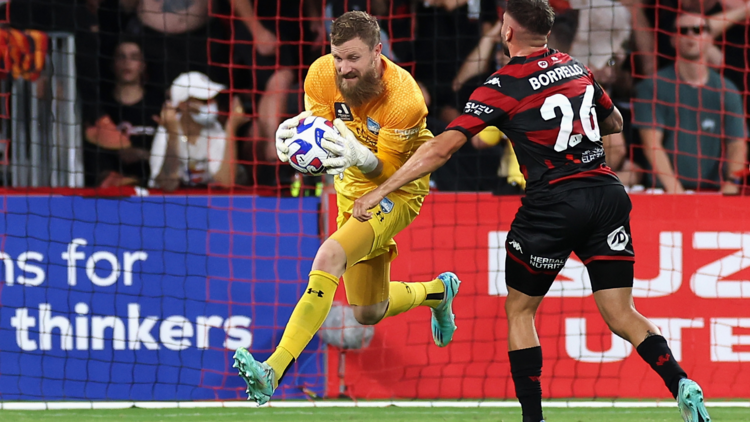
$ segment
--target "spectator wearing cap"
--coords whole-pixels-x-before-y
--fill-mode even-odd
[[[159,119],[160,125],[154,138],[150,159],[151,171],[150,187],[157,188],[170,192],[181,186],[199,186],[214,183],[226,187],[234,184],[237,171],[235,136],[238,127],[246,122],[241,101],[236,96],[233,100],[226,123],[223,128],[219,120],[219,108],[215,97],[227,87],[210,80],[206,75],[199,72],[190,72],[179,75],[174,81],[170,90],[170,99],[164,104]]]

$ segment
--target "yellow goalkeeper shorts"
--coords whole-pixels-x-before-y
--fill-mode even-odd
[[[424,196],[401,193],[391,193],[377,206],[371,210],[373,218],[368,221],[374,231],[374,239],[367,255],[357,261],[358,262],[365,261],[386,253],[389,253],[389,261],[393,260],[398,254],[396,243],[392,238],[409,225],[417,216],[424,200]],[[337,219],[337,226],[340,230],[351,217],[354,199],[338,194],[337,199],[338,212]],[[335,232],[331,237],[339,241],[342,245],[349,244],[358,240],[347,238],[346,229]],[[348,262],[348,267],[352,266],[357,262]]]

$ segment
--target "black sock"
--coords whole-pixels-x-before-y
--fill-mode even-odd
[[[687,378],[687,375],[674,358],[673,354],[667,343],[666,339],[660,335],[655,335],[646,338],[637,348],[637,351],[644,361],[650,365],[655,372],[664,380],[665,384],[675,398],[678,396],[679,383],[680,379]]]
[[[524,422],[529,421],[538,422],[543,420],[541,400],[542,394],[541,385],[539,379],[541,375],[542,365],[542,357],[541,346],[531,348],[513,351],[508,352],[511,368],[511,373],[515,385],[516,395],[522,407],[523,418]]]

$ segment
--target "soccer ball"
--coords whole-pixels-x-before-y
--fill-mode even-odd
[[[323,160],[329,157],[329,153],[321,146],[321,142],[325,134],[331,132],[340,134],[330,121],[321,117],[311,116],[300,121],[296,129],[296,134],[285,142],[289,149],[289,162],[292,167],[299,172],[304,174],[317,175],[324,173],[325,169],[323,165]]]

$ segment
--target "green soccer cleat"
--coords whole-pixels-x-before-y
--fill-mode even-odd
[[[704,399],[701,387],[695,382],[689,379],[685,378],[680,380],[677,401],[682,417],[685,422],[710,422],[711,419],[704,404]]]
[[[239,369],[239,375],[243,378],[247,385],[246,393],[248,394],[248,400],[253,400],[259,405],[263,405],[269,401],[275,390],[275,372],[267,363],[256,361],[250,352],[244,348],[239,348],[235,353],[233,357],[235,362],[232,367]]]
[[[451,341],[456,328],[455,321],[455,316],[452,310],[452,303],[458,293],[460,281],[454,273],[446,272],[439,275],[438,278],[443,282],[445,289],[444,297],[441,303],[437,307],[432,309],[431,325],[434,343],[439,347],[446,347]]]

